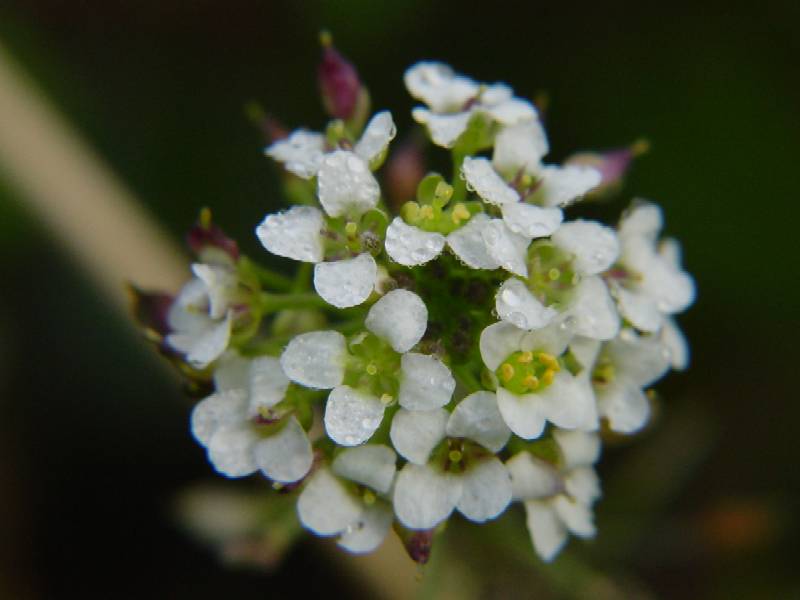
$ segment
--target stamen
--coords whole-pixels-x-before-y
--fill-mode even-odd
[[[542,376],[542,380],[545,385],[549,385],[552,383],[556,373],[554,369],[548,368]]]
[[[536,376],[531,374],[525,377],[522,382],[524,386],[528,388],[534,390],[539,388],[540,382]]]
[[[533,353],[530,351],[526,351],[521,353],[519,357],[517,358],[517,362],[521,364],[527,364],[533,361]]]
[[[501,376],[503,380],[507,383],[514,377],[515,371],[514,367],[508,363],[503,363],[501,366]]]
[[[560,278],[561,274],[560,270],[557,268],[551,268],[548,272],[548,277],[551,281],[555,281]]]
[[[377,374],[378,370],[377,366],[373,363],[369,363],[366,367],[366,371],[369,375],[373,375],[373,376]]]
[[[374,504],[377,499],[376,495],[370,489],[365,489],[362,497],[365,504],[370,505]]]
[[[458,450],[451,450],[448,455],[449,460],[453,463],[459,463],[463,457],[463,453]]]
[[[347,235],[351,237],[355,236],[358,230],[357,224],[355,222],[349,221],[345,226],[345,231]]]
[[[470,219],[470,213],[464,204],[459,202],[453,208],[451,215],[452,220],[455,224],[459,224],[463,220]]]
[[[381,395],[380,400],[382,404],[387,405],[391,404],[393,400],[393,396],[387,393],[385,393]]]
[[[434,219],[434,212],[432,206],[426,205],[419,208],[419,217],[426,219]]]

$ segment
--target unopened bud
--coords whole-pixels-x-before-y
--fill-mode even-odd
[[[333,45],[331,35],[327,32],[323,32],[320,37],[323,48],[323,57],[318,69],[318,78],[324,107],[330,116],[347,121],[354,115],[361,90],[361,83],[355,67],[338,52]]]
[[[589,166],[598,170],[601,174],[601,183],[590,194],[595,195],[602,195],[618,187],[627,173],[634,158],[646,153],[649,149],[649,143],[645,140],[639,140],[627,147],[601,152],[586,152],[575,154],[565,162],[569,165]]]
[[[200,213],[198,220],[192,227],[187,234],[186,240],[189,247],[200,259],[211,258],[213,263],[213,256],[208,258],[208,254],[221,254],[235,262],[239,257],[239,251],[237,242],[226,235],[222,230],[212,222],[211,213],[208,208],[203,208]]]

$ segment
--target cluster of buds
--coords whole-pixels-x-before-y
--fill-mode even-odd
[[[524,504],[533,547],[544,560],[552,560],[570,536],[594,536],[593,506],[602,493],[595,469],[604,436],[635,434],[650,421],[652,398],[647,389],[669,370],[687,367],[688,347],[673,318],[694,301],[694,283],[681,266],[677,241],[660,238],[663,214],[656,204],[637,200],[614,225],[565,216],[582,200],[617,184],[637,149],[579,155],[561,165],[546,162],[548,140],[536,107],[503,84],[480,84],[437,62],[419,62],[404,74],[406,89],[421,105],[411,112],[432,143],[452,154],[453,173],[418,176],[415,197],[388,205],[376,174],[397,131],[391,114],[384,110],[369,118],[369,97],[356,72],[326,40],[319,84],[332,120],[323,133],[300,129],[272,142],[264,151],[287,171],[298,204],[267,215],[254,231],[267,252],[300,264],[293,278],[270,272],[242,256],[205,213],[189,238],[197,257],[193,278],[172,301],[151,302],[163,310],[151,335],[208,394],[193,410],[190,429],[218,473],[233,478],[259,473],[277,490],[297,496],[297,514],[304,527],[320,536],[336,536],[340,546],[352,552],[372,552],[394,526],[415,559],[424,560],[432,540],[455,511],[476,524],[500,517],[514,501]]]

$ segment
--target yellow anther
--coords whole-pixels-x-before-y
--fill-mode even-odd
[[[542,376],[542,380],[545,385],[549,385],[553,382],[556,372],[553,368],[548,368]]]
[[[381,403],[385,405],[389,405],[393,400],[393,396],[387,393],[384,393],[380,398]]]
[[[369,375],[373,375],[377,374],[378,370],[377,366],[373,363],[369,363],[366,368],[366,371]]]
[[[377,499],[375,493],[368,489],[363,492],[362,498],[365,504],[370,505],[374,504]]]
[[[561,273],[559,269],[555,268],[551,268],[548,272],[548,278],[552,281],[558,280],[561,275]]]
[[[533,353],[529,351],[525,351],[520,354],[517,359],[517,362],[521,364],[526,364],[530,363],[533,359]]]
[[[208,229],[211,227],[212,219],[212,214],[210,209],[206,207],[201,209],[199,216],[199,223],[202,229]]]
[[[523,174],[520,179],[520,183],[522,187],[526,188],[532,185],[533,181],[533,180],[532,176],[528,174]]]
[[[560,366],[557,360],[553,355],[543,352],[538,352],[537,357],[542,364],[551,369],[557,372],[560,370]]]
[[[451,215],[452,220],[455,224],[459,224],[462,220],[466,220],[470,218],[470,212],[463,203],[459,202],[453,207]]]
[[[434,212],[432,206],[426,205],[419,208],[419,217],[426,219],[434,219]]]
[[[461,452],[457,450],[451,450],[448,455],[449,460],[454,463],[456,463],[460,462],[463,457],[462,452]]]
[[[540,382],[538,378],[534,375],[530,374],[524,378],[522,382],[524,386],[528,388],[534,390],[539,388]]]
[[[345,225],[345,231],[348,236],[353,236],[357,233],[358,229],[358,227],[356,223],[351,221]]]
[[[501,376],[504,382],[508,383],[514,376],[515,372],[514,368],[511,364],[507,363],[503,363],[501,366]]]

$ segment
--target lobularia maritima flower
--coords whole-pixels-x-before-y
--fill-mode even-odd
[[[534,548],[545,562],[555,557],[571,535],[586,539],[596,535],[592,509],[601,494],[596,468],[604,437],[635,434],[648,425],[653,397],[647,390],[669,370],[688,366],[688,346],[674,319],[694,301],[694,282],[682,268],[678,242],[659,238],[664,219],[657,204],[638,200],[612,225],[581,217],[581,203],[617,187],[635,151],[616,151],[611,167],[599,153],[557,164],[547,159],[549,143],[537,108],[501,83],[479,83],[438,62],[420,62],[406,71],[404,81],[410,95],[421,103],[412,113],[438,151],[451,153],[453,172],[416,177],[416,196],[390,206],[381,191],[380,170],[396,132],[393,116],[385,110],[369,116],[370,97],[354,69],[327,41],[319,74],[324,104],[333,118],[322,133],[301,128],[271,141],[264,153],[285,168],[284,181],[293,206],[268,213],[254,231],[263,248],[287,268],[300,262],[293,277],[273,272],[242,256],[205,211],[190,235],[194,278],[170,302],[138,300],[151,336],[188,377],[195,392],[206,396],[193,410],[190,428],[216,471],[230,478],[260,473],[282,492],[296,495],[297,516],[304,527],[321,536],[336,536],[339,545],[352,552],[372,552],[393,528],[405,541],[417,535],[435,536],[454,513],[478,524],[496,518],[521,501]]]

